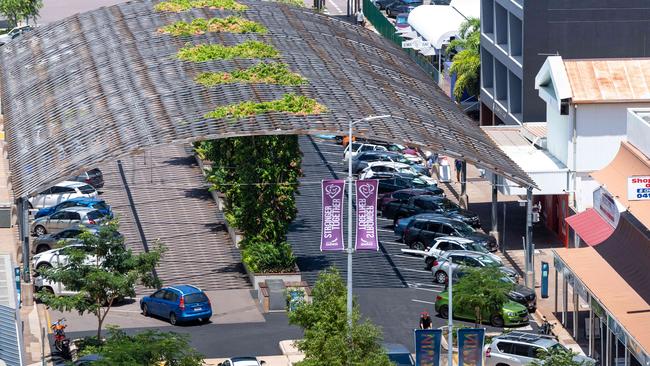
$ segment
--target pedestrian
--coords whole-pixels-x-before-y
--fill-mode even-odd
[[[455,162],[455,168],[456,172],[457,182],[460,183],[461,172],[463,164],[462,160],[456,159]]]
[[[358,10],[355,14],[356,21],[358,26],[364,27],[365,25],[365,20],[364,15],[361,9],[358,9]]]
[[[432,329],[432,321],[427,311],[425,311],[420,314],[419,329]]]
[[[435,177],[435,174],[437,174],[438,166],[438,154],[436,153],[431,153],[429,157],[428,163],[428,167],[430,172],[430,177]]]

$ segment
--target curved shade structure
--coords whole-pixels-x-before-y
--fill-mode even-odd
[[[408,23],[423,39],[430,42],[433,48],[438,50],[442,48],[443,43],[449,40],[451,36],[456,36],[461,25],[466,19],[456,10],[452,6],[446,5],[421,5],[413,9],[408,16]]]
[[[390,42],[366,30],[308,10],[276,3],[241,1],[250,8],[239,15],[262,24],[269,31],[265,34],[210,33],[176,37],[156,31],[161,27],[178,21],[199,18],[225,17],[234,13],[215,9],[194,9],[183,13],[154,12],[152,1],[134,1],[73,16],[40,28],[0,48],[2,101],[13,188],[17,196],[33,193],[76,172],[93,167],[99,162],[116,158],[156,145],[247,135],[345,133],[349,121],[372,115],[390,114],[394,117],[357,124],[355,135],[425,148],[463,159],[527,186],[534,185],[530,178],[493,144],[477,125],[462,113],[403,51]],[[175,54],[186,45],[208,44],[235,45],[248,40],[259,40],[274,46],[280,53],[280,60],[308,80],[304,85],[288,86],[253,83],[231,83],[208,87],[196,83],[193,78],[205,71],[228,71],[250,67],[264,60],[252,59],[235,59],[195,63],[179,60]],[[312,98],[328,108],[326,112],[309,116],[275,112],[240,118],[206,118],[205,114],[217,107],[246,101],[261,102],[281,99],[288,92]]]

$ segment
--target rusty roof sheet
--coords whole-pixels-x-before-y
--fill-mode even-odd
[[[627,59],[600,59],[578,60],[564,60],[565,66],[573,94],[572,101],[577,104],[583,103],[601,103],[650,101],[650,58],[631,58]]]
[[[267,34],[210,33],[178,37],[156,32],[159,27],[181,20],[190,21],[195,18],[225,17],[234,13],[217,9],[196,9],[180,13],[158,13],[153,11],[154,2],[145,0],[128,2],[76,15],[39,28],[8,43],[0,49],[0,80],[13,190],[16,195],[31,194],[75,172],[94,167],[98,163],[156,145],[247,135],[345,133],[349,122],[370,115],[393,114],[393,118],[358,124],[355,130],[357,136],[389,141],[425,148],[465,160],[526,186],[535,186],[534,182],[489,139],[474,122],[465,115],[398,46],[370,31],[310,10],[272,2],[240,1],[250,8],[240,13],[242,17],[259,22],[269,30]],[[280,60],[307,79],[307,84],[296,86],[233,83],[208,88],[194,82],[193,78],[203,71],[225,71],[252,66],[261,60],[220,60],[198,63],[181,61],[174,56],[186,44],[211,44],[234,45],[247,40],[258,40],[273,44],[281,54]],[[244,101],[267,101],[280,98],[288,91],[313,98],[328,108],[328,113],[306,116],[281,113],[267,113],[236,120],[204,118],[204,114],[216,107]]]

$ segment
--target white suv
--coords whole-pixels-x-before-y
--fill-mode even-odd
[[[85,183],[72,181],[63,181],[33,197],[28,198],[31,208],[41,208],[53,206],[64,201],[70,200],[70,199],[83,197],[96,198],[98,195],[97,191],[90,185]]]
[[[506,334],[493,338],[492,343],[485,346],[485,366],[520,366],[527,365],[538,359],[539,352],[550,351],[559,348],[566,350],[564,346],[557,342],[553,337],[529,333],[519,332],[511,332]],[[578,362],[582,362],[586,365],[594,365],[596,360],[580,355],[576,355],[573,359]]]

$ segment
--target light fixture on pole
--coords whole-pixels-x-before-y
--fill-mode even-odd
[[[347,276],[347,317],[349,329],[351,333],[352,325],[352,256],[354,249],[352,239],[352,227],[353,223],[352,216],[353,179],[352,174],[352,134],[353,126],[361,122],[369,122],[374,120],[392,117],[391,115],[382,115],[378,116],[370,116],[354,121],[350,121],[349,125],[348,156],[348,236],[348,242],[347,253],[348,257]]]

